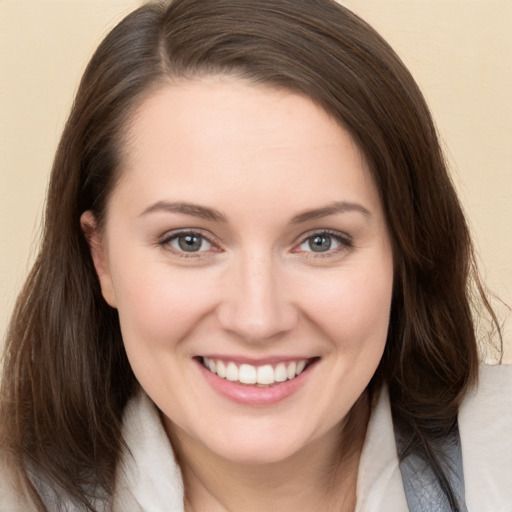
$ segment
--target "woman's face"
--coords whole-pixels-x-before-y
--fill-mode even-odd
[[[388,327],[393,278],[392,250],[380,201],[361,155],[348,133],[308,98],[228,78],[209,78],[165,86],[145,99],[129,125],[122,162],[122,176],[109,201],[105,231],[93,231],[91,246],[105,299],[118,310],[126,352],[138,381],[162,412],[168,432],[184,443],[235,462],[266,462],[282,460],[340,430],[339,426],[374,374],[384,349]],[[93,220],[88,212],[83,217],[84,226]]]

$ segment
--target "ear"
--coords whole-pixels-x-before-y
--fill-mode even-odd
[[[82,214],[80,220],[81,228],[88,243],[95,269],[100,282],[102,294],[107,303],[112,307],[116,307],[115,292],[111,276],[105,247],[104,238],[98,227],[96,219],[92,212],[89,209]]]

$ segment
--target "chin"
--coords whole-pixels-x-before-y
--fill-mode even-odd
[[[266,430],[263,426],[252,425],[251,428],[239,429],[230,428],[227,433],[223,430],[217,435],[210,434],[203,442],[207,449],[220,457],[233,463],[252,465],[271,464],[280,462],[288,459],[307,447],[313,441],[311,433],[294,431],[289,426]]]
[[[290,458],[301,450],[302,446],[283,445],[283,443],[273,441],[266,443],[258,443],[232,444],[228,447],[219,447],[216,451],[218,456],[235,464],[250,465],[261,465],[278,463]]]

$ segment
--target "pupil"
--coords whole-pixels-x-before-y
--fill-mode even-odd
[[[178,242],[181,249],[188,252],[192,252],[197,251],[201,248],[202,242],[201,237],[194,235],[184,235],[179,237]]]
[[[329,250],[331,246],[331,238],[328,236],[322,236],[318,235],[318,236],[313,237],[310,242],[310,248],[315,252],[323,252]]]

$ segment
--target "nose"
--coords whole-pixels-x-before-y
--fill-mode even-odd
[[[278,270],[279,263],[273,261],[271,257],[263,257],[251,256],[240,260],[225,276],[223,301],[218,306],[218,319],[222,328],[247,342],[256,343],[274,340],[292,330],[298,322],[298,312],[287,292],[282,273]]]

